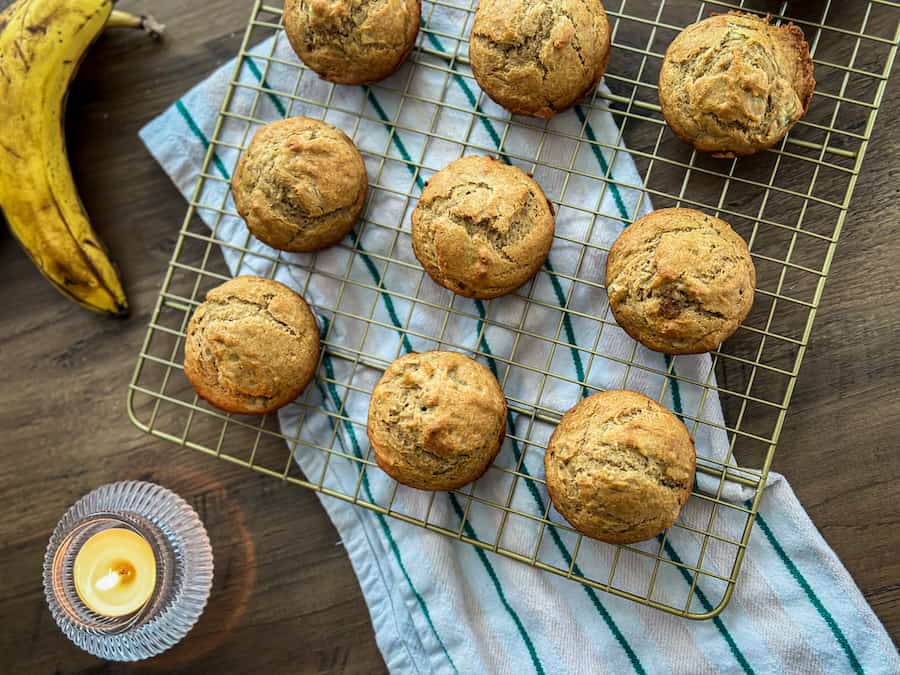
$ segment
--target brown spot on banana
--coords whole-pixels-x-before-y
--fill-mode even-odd
[[[111,297],[115,297],[115,293],[104,284],[102,275],[96,268],[90,258],[81,251],[77,251],[86,271],[96,280],[97,284],[107,290]],[[77,241],[71,230],[70,226],[63,213],[56,199],[55,193],[50,192],[51,203],[56,212],[59,221],[64,227],[69,236],[73,241]]]
[[[82,286],[87,285],[81,276],[71,268],[66,261],[55,259],[46,260],[42,260],[42,270],[48,274],[51,279],[55,280],[62,286],[66,288]]]
[[[111,4],[108,2],[104,2],[103,6],[97,10],[89,14],[83,14],[84,20],[70,31],[73,35],[74,34],[79,32],[87,25],[98,15],[102,12],[106,11],[107,6]]]
[[[39,24],[34,24],[37,26],[42,26],[46,28],[41,33],[46,33],[47,28],[49,28],[56,20],[59,15],[64,11],[65,7],[57,7],[41,20]],[[25,15],[27,19],[27,11]],[[30,27],[28,30],[31,31]]]
[[[28,71],[30,68],[30,62],[21,47],[18,40],[12,42],[19,57],[25,66],[25,70]]]
[[[7,145],[0,143],[0,147],[7,153],[17,159],[21,160],[24,158],[20,154],[13,149]]]

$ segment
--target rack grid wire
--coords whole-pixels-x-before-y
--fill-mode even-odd
[[[605,1],[613,32],[613,54],[603,86],[577,107],[577,128],[505,114],[479,91],[468,66],[467,46],[476,0],[427,0],[416,48],[404,68],[382,83],[353,88],[324,83],[283,48],[282,6],[256,1],[182,229],[166,273],[129,389],[128,408],[132,422],[153,435],[430,530],[592,587],[685,617],[703,619],[718,615],[732,595],[830,266],[900,41],[900,3],[887,0],[841,2]],[[695,512],[656,539],[631,546],[596,545],[552,515],[540,469],[547,433],[565,409],[545,403],[545,389],[565,385],[585,394],[602,389],[590,377],[597,362],[618,373],[621,388],[642,377],[658,384],[658,400],[665,402],[679,386],[702,388],[701,402],[694,411],[679,411],[691,433],[710,426],[727,436],[725,458],[698,455],[698,482],[689,501]],[[679,375],[680,356],[650,362],[634,342],[629,353],[605,353],[602,333],[619,330],[608,311],[603,283],[591,270],[601,269],[611,241],[598,243],[590,234],[597,222],[632,222],[652,200],[654,208],[685,205],[723,217],[748,240],[759,277],[753,312],[734,337],[712,355],[705,378]],[[557,230],[557,242],[580,247],[577,265],[569,271],[546,268],[539,275],[555,293],[548,296],[537,279],[515,293],[518,314],[451,295],[429,281],[410,251],[408,216],[425,179],[437,170],[435,147],[499,156],[536,175],[559,213],[588,221],[584,230]],[[656,80],[666,46],[683,27],[710,14],[731,10],[752,11],[801,26],[811,47],[818,84],[808,114],[778,147],[747,159],[713,159],[697,153],[674,137],[659,113]],[[430,493],[424,511],[414,512],[397,482],[377,493],[368,488],[370,476],[386,481],[367,448],[349,450],[343,441],[349,432],[365,438],[365,418],[352,403],[367,394],[390,360],[371,346],[397,335],[397,356],[412,344],[466,351],[493,368],[506,392],[514,421],[504,450],[484,479],[450,495]],[[183,340],[190,315],[209,289],[231,277],[221,251],[241,265],[253,257],[272,277],[288,271],[308,298],[311,283],[336,289],[311,304],[325,326],[317,384],[294,404],[297,433],[283,434],[274,415],[256,418],[222,413],[197,398],[182,372]],[[229,195],[227,171],[260,124],[300,113],[341,125],[363,150],[370,176],[369,201],[354,237],[326,254],[288,255],[221,236],[226,222],[236,217]],[[629,213],[603,211],[606,190],[638,195]],[[643,181],[634,184],[613,175],[619,153],[629,153]],[[608,112],[618,127],[614,143],[596,136],[588,121]],[[356,478],[351,490],[329,481],[331,463],[352,464]],[[592,205],[570,199],[571,185],[590,180],[600,194]],[[582,359],[583,368],[573,378],[553,365],[569,351]],[[319,456],[322,470],[303,475],[295,459],[300,452]],[[600,155],[600,172],[584,170],[576,158],[581,147]],[[493,516],[494,531],[477,533],[471,527],[476,511]],[[717,423],[704,414],[707,397],[719,398],[725,421]],[[461,321],[476,326],[477,340],[459,340],[451,326]],[[443,131],[442,121],[457,116],[466,120],[463,137]],[[442,317],[429,332],[411,319],[420,310]],[[507,386],[516,377],[523,384],[537,396],[510,396]],[[525,485],[539,506],[524,510],[515,496]],[[575,302],[576,288],[595,296],[597,312]],[[570,149],[570,156],[555,159],[542,153],[550,145]],[[503,487],[488,494],[478,487],[491,476]],[[505,350],[488,346],[495,337],[508,336]],[[548,538],[557,546],[555,556],[548,555]],[[577,341],[588,334],[591,347]]]

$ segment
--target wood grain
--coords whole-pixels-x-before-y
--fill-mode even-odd
[[[0,372],[4,373],[0,393],[0,492],[6,506],[0,532],[0,647],[10,672],[282,672],[371,673],[385,670],[357,582],[335,532],[313,494],[145,436],[127,422],[125,390],[186,205],[136,137],[139,128],[238,49],[250,2],[159,0],[153,3],[120,2],[122,9],[149,9],[169,26],[167,39],[158,45],[126,32],[108,33],[91,50],[70,98],[68,128],[76,180],[99,232],[120,263],[134,312],[128,321],[111,321],[92,315],[65,301],[43,280],[4,228],[0,235]],[[896,260],[900,252],[895,225],[900,215],[896,161],[900,147],[900,106],[886,105],[881,112],[773,467],[787,476],[816,525],[844,562],[892,636],[900,636],[900,518],[897,511],[900,433],[895,414],[900,388],[900,356],[894,340],[900,329],[900,295],[896,291]],[[197,508],[208,527],[216,556],[216,579],[210,605],[187,641],[161,657],[140,666],[109,666],[77,650],[63,638],[48,613],[41,590],[40,568],[46,542],[61,513],[77,498],[102,483],[125,478],[151,479],[178,491]],[[893,101],[900,93],[896,77],[885,100]]]

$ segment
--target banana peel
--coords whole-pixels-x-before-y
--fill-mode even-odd
[[[40,271],[60,292],[88,310],[115,316],[127,316],[128,303],[115,265],[111,262],[104,244],[94,232],[74,184],[66,150],[64,120],[67,91],[86,52],[114,16],[113,25],[128,25],[127,20],[152,33],[159,25],[113,10],[112,0],[18,0],[0,15],[0,207],[11,230]]]

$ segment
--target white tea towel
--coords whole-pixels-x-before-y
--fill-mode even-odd
[[[696,439],[700,457],[733,465],[719,400],[703,393],[715,384],[709,356],[666,358],[637,346],[612,321],[593,318],[607,304],[602,284],[605,252],[625,224],[650,208],[630,156],[576,140],[582,136],[622,148],[619,133],[609,112],[585,105],[555,117],[546,136],[541,122],[507,125],[508,115],[481,95],[465,69],[440,53],[454,53],[456,42],[438,35],[459,35],[458,17],[443,5],[426,11],[433,30],[419,37],[429,49],[382,84],[370,87],[334,87],[306,72],[298,79],[295,58],[282,34],[260,46],[241,64],[238,86],[218,134],[207,179],[198,195],[198,213],[219,241],[230,272],[272,276],[274,260],[300,262],[314,271],[280,264],[273,276],[303,293],[316,309],[328,346],[315,386],[278,416],[284,433],[297,439],[293,454],[308,479],[371,502],[556,567],[569,569],[577,539],[569,529],[539,526],[549,502],[544,485],[541,451],[553,427],[526,414],[510,414],[508,437],[493,469],[462,495],[434,495],[399,487],[374,467],[360,475],[351,457],[368,457],[365,424],[369,392],[382,371],[369,367],[374,359],[386,364],[404,352],[441,347],[471,352],[495,372],[518,410],[564,411],[589,391],[626,386],[659,398],[683,417]],[[369,607],[379,646],[390,670],[397,673],[503,673],[900,672],[900,660],[887,634],[782,477],[771,477],[732,600],[719,617],[704,621],[683,620],[329,497],[321,498],[346,547]],[[566,205],[558,209],[557,234],[546,270],[516,294],[485,303],[454,296],[424,277],[410,249],[409,217],[423,180],[459,155],[490,152],[534,172],[549,197]],[[240,150],[256,127],[247,118],[270,120],[301,114],[322,118],[344,129],[364,152],[371,185],[365,220],[346,244],[313,255],[279,254],[252,238],[235,213],[226,187]],[[693,497],[678,522],[665,540],[663,557],[685,565],[661,564],[655,575],[652,599],[703,614],[721,603],[725,585],[713,575],[693,573],[708,528],[719,537],[706,540],[701,569],[728,578],[736,549],[725,540],[740,540],[749,495],[730,483],[721,495],[736,510]],[[192,196],[234,65],[229,62],[142,130],[143,142],[186,197]],[[616,556],[616,548],[584,539],[572,572],[606,582],[614,564],[613,587],[640,595],[647,593],[660,540],[646,542]],[[718,481],[698,473],[698,490],[715,496]],[[469,114],[477,102],[491,118]],[[335,448],[329,461],[315,445]],[[519,514],[500,517],[507,502]]]

